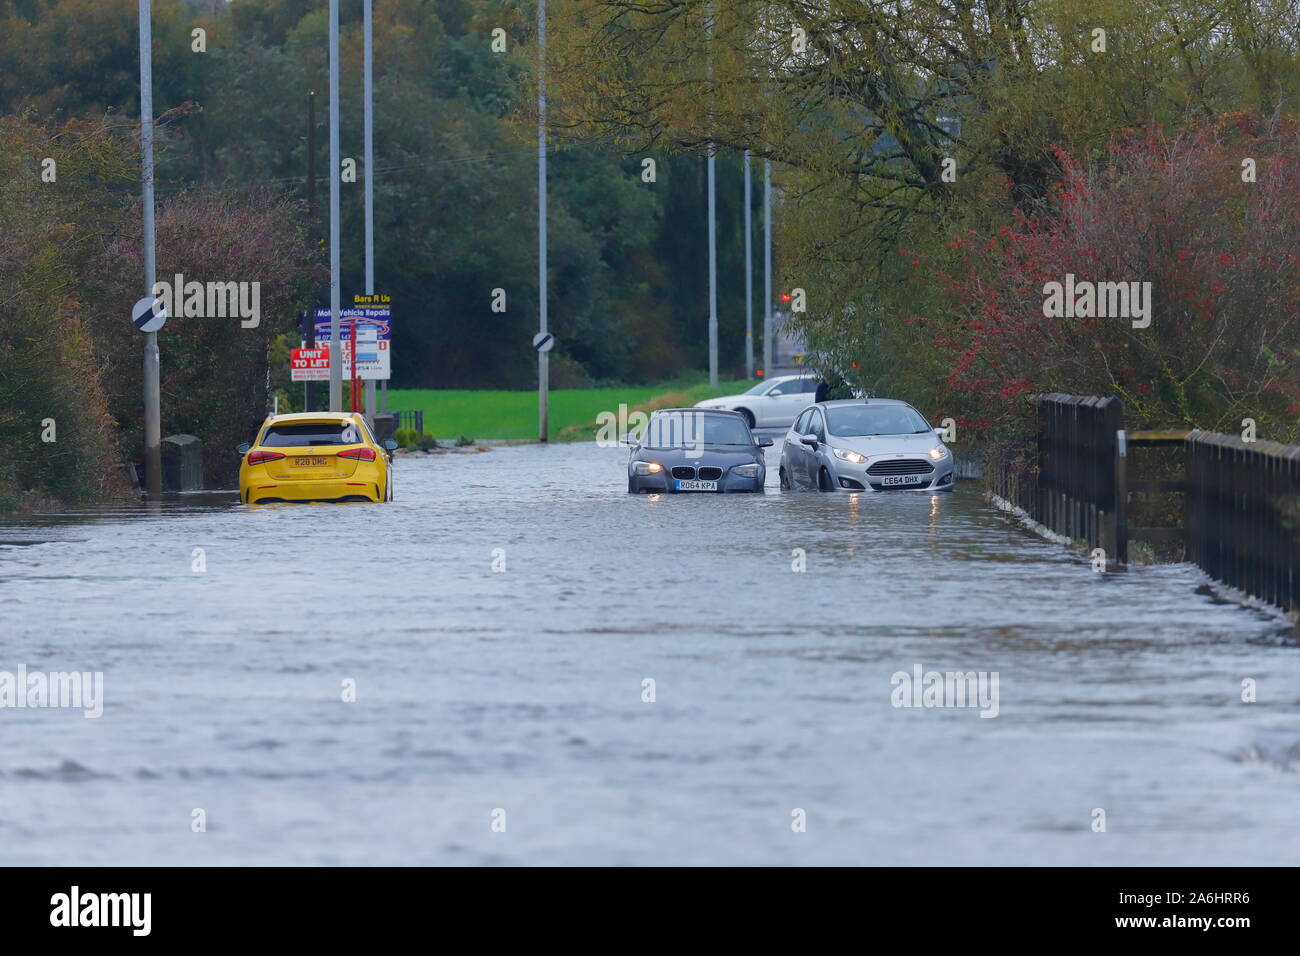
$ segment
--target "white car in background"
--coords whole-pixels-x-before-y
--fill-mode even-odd
[[[708,399],[695,404],[697,408],[726,409],[739,412],[750,427],[770,427],[789,428],[802,411],[813,402],[821,376],[805,373],[782,376],[763,381],[741,394]]]

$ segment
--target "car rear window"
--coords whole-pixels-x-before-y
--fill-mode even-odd
[[[316,423],[269,426],[259,443],[265,447],[335,445],[359,444],[363,441],[356,424],[348,422],[341,423]]]

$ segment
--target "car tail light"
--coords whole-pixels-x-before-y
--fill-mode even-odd
[[[260,450],[254,450],[249,452],[248,457],[248,464],[253,465],[285,458],[285,454],[270,451]]]
[[[338,452],[337,457],[353,459],[365,461],[374,461],[376,457],[375,451],[368,447],[362,447]]]

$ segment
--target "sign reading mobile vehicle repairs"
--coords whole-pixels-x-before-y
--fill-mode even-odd
[[[352,321],[356,320],[362,341],[357,364],[358,376],[364,380],[387,380],[391,376],[391,297],[383,294],[354,295],[354,306],[341,309],[340,345],[344,378],[351,372],[351,337]],[[327,348],[330,337],[331,310],[317,308],[315,312],[316,343]],[[367,327],[373,327],[374,345],[370,346],[370,333]],[[328,358],[326,358],[326,378],[328,378]]]

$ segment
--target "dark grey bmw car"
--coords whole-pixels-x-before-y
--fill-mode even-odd
[[[636,492],[763,492],[766,473],[763,449],[774,444],[770,439],[756,440],[743,416],[734,411],[687,408],[659,410],[653,413],[640,436],[627,439],[632,446],[628,469],[628,492]]]

